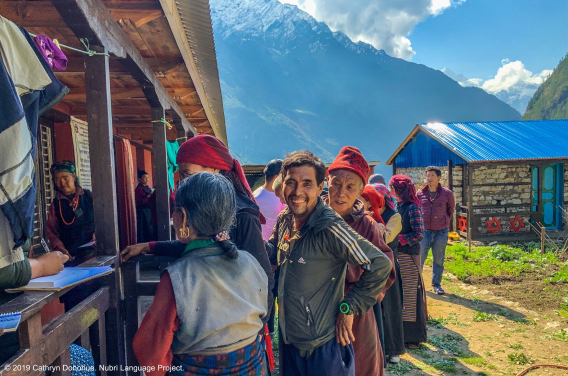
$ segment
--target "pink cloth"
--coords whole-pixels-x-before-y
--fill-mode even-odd
[[[137,177],[133,162],[131,145],[128,139],[117,139],[115,144],[117,163],[117,173],[118,195],[120,214],[121,248],[138,243],[137,242],[136,217],[135,194],[135,181],[137,181]]]

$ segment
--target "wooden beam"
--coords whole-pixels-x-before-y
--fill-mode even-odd
[[[155,72],[167,71],[184,64],[181,57],[159,56],[155,58],[144,58],[145,61],[151,68]],[[60,72],[55,72],[57,75],[62,74],[66,75],[71,74],[79,74],[84,73],[84,60],[82,57],[68,56],[67,70]],[[111,75],[126,74],[130,74],[121,63],[118,58],[111,57],[109,64]],[[196,90],[193,88],[187,88],[186,94]]]
[[[156,186],[155,187],[157,213],[158,241],[171,240],[170,219],[169,196],[168,172],[166,138],[166,125],[161,122],[154,122],[153,127],[154,169]],[[165,112],[163,108],[154,108],[152,110],[152,121],[158,121],[165,118]]]
[[[187,120],[178,105],[169,95],[151,68],[131,41],[111,15],[102,0],[52,0],[65,22],[78,38],[88,37],[90,41],[97,40],[106,48],[108,52],[125,59],[119,60],[143,88],[150,87],[154,89],[156,100],[161,103],[159,107],[176,112],[182,120],[183,127],[187,132],[198,133]]]
[[[111,99],[114,100],[120,99],[122,100],[131,99],[135,99],[139,100],[141,99],[145,99],[144,93],[140,87],[134,87],[132,88],[111,88]],[[65,97],[66,100],[86,100],[86,88],[71,88],[69,93]]]
[[[135,22],[135,24],[136,28],[140,27],[158,18],[163,17],[164,17],[164,14],[162,10],[157,10],[143,17]]]
[[[89,137],[89,148],[93,194],[95,198],[94,212],[95,228],[96,237],[99,251],[114,256],[119,256],[119,244],[118,219],[114,149],[114,144],[112,130],[109,65],[109,57],[103,54],[89,56],[85,55],[85,78],[87,102],[87,113]],[[120,292],[120,273],[115,273],[111,277],[111,308],[108,313],[108,319],[106,331],[107,346],[110,364],[125,365],[124,340],[124,332],[120,305],[121,301]],[[93,50],[102,53],[107,52],[103,47],[91,46]]]

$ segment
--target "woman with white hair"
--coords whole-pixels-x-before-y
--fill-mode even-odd
[[[176,194],[176,209],[173,216],[175,230],[183,251],[181,258],[166,268],[158,285],[153,304],[148,311],[134,339],[133,348],[140,365],[154,370],[145,372],[149,376],[165,375],[168,371],[173,375],[199,375],[208,374],[239,375],[266,375],[266,357],[259,332],[263,326],[262,319],[267,315],[267,277],[262,267],[250,253],[238,250],[231,241],[227,231],[235,224],[236,206],[235,192],[231,182],[220,174],[201,172],[190,176],[182,183]]]

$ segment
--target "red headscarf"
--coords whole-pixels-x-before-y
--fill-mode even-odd
[[[231,156],[228,149],[223,142],[215,137],[208,135],[200,135],[189,139],[180,146],[176,159],[176,163],[191,163],[215,169],[227,171],[234,171],[245,188],[247,196],[256,203],[250,187],[247,181],[243,170],[239,162]],[[262,214],[260,216],[261,222],[266,222]]]
[[[370,169],[367,162],[358,148],[350,146],[344,146],[340,151],[338,155],[334,161],[328,169],[328,173],[334,170],[344,169],[352,172],[360,176],[363,181],[363,185],[367,183],[367,177]]]
[[[363,198],[371,203],[371,207],[368,209],[372,212],[372,216],[374,220],[383,224],[384,226],[384,222],[380,214],[380,210],[385,204],[385,200],[383,196],[371,185],[366,185],[361,195]]]
[[[408,176],[402,174],[398,174],[393,176],[390,180],[389,185],[395,189],[397,195],[403,203],[410,202],[420,206],[420,202],[416,195],[416,189],[414,184]]]

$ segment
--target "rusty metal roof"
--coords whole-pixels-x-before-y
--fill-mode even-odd
[[[450,150],[468,162],[520,160],[549,159],[557,159],[568,158],[568,120],[544,120],[540,121],[515,121],[493,122],[435,123],[419,124],[393,155],[389,159],[386,164],[391,164],[396,157],[416,135],[421,130],[433,137]]]

